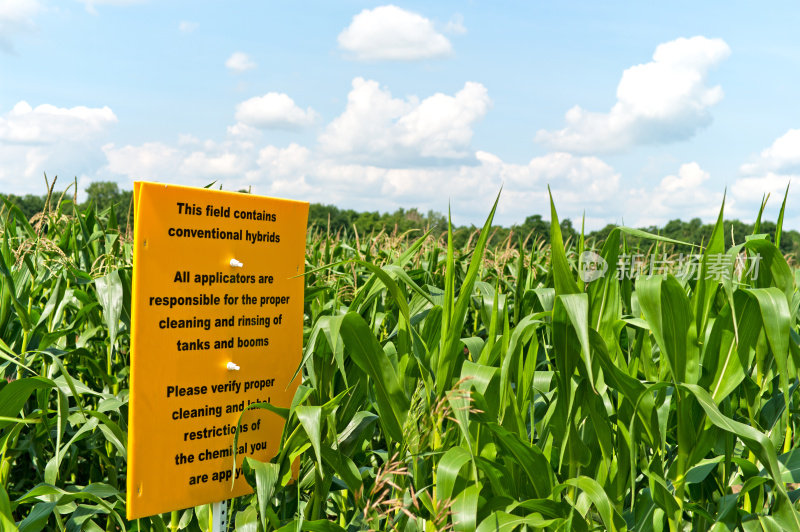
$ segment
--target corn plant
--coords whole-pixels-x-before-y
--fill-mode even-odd
[[[549,243],[534,235],[518,235],[490,245],[493,212],[463,247],[455,247],[453,234],[331,234],[324,228],[310,228],[307,244],[303,359],[295,377],[301,382],[290,409],[256,405],[286,420],[279,453],[270,463],[238,458],[256,493],[233,501],[232,529],[243,530],[759,530],[798,530],[800,362],[800,279],[778,250],[784,206],[774,240],[758,233],[725,249],[721,211],[712,238],[693,253],[694,275],[659,272],[633,278],[624,272],[623,256],[641,255],[641,264],[650,264],[680,242],[620,226],[603,242],[564,242],[553,202]],[[131,243],[118,229],[116,209],[81,209],[64,197],[49,199],[44,211],[29,221],[13,204],[5,203],[0,224],[0,530],[209,530],[208,506],[128,522],[124,519]],[[605,275],[587,279],[581,261],[586,252],[606,264]],[[758,258],[759,269],[740,269]],[[630,238],[648,247],[631,250]]]

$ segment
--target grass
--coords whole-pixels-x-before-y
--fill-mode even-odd
[[[722,220],[699,255],[699,278],[659,275],[617,279],[617,264],[629,238],[646,239],[653,257],[670,244],[657,236],[619,227],[602,243],[563,243],[554,206],[548,243],[537,241],[531,252],[512,240],[487,246],[492,218],[462,249],[429,235],[381,234],[343,239],[312,228],[307,241],[304,352],[300,385],[291,410],[273,413],[287,418],[280,453],[270,464],[243,459],[246,477],[258,492],[233,502],[236,530],[799,530],[800,471],[799,277],[767,236],[758,234],[725,250]],[[32,224],[12,203],[3,207],[0,251],[0,507],[2,530],[208,530],[208,506],[128,522],[124,521],[131,243],[119,230],[115,210],[77,209],[69,199],[53,199]],[[592,249],[609,265],[605,277],[585,283],[577,272],[577,256]],[[735,257],[760,257],[760,268],[735,281]],[[291,479],[294,461],[300,464],[296,482]]]

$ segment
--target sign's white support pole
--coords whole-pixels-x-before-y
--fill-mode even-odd
[[[211,532],[225,532],[227,528],[227,501],[223,501],[219,502],[212,503],[212,523]]]

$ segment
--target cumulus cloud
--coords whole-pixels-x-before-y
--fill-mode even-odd
[[[43,104],[34,108],[24,101],[20,101],[5,115],[0,118],[0,142],[20,144],[47,144],[64,140],[75,141],[84,139],[91,135],[103,130],[112,124],[117,122],[117,118],[110,108],[90,108],[83,106],[79,106],[71,108],[61,108],[48,104]]]
[[[5,0],[0,6],[0,21],[5,22],[19,23],[28,20],[36,14],[42,8],[37,0]]]
[[[697,162],[692,162],[683,165],[679,168],[678,175],[669,175],[662,179],[659,188],[663,191],[676,194],[680,192],[698,190],[701,185],[710,178],[710,174],[702,169]]]
[[[800,175],[785,175],[769,172],[765,174],[755,177],[746,177],[737,179],[732,187],[732,192],[733,196],[742,202],[754,205],[759,203],[764,195],[769,194],[774,202],[776,198],[781,201],[788,185],[792,181],[796,182],[800,181]]]
[[[102,154],[96,142],[118,121],[110,107],[92,108],[81,106],[70,108],[61,108],[48,104],[33,107],[23,100],[0,117],[0,183],[13,180],[15,190],[34,192],[40,190],[41,184],[39,177],[46,171],[60,171],[75,175],[89,171],[102,161]]]
[[[741,165],[741,172],[746,175],[752,175],[762,173],[772,172],[786,174],[800,174],[800,129],[790,129],[783,135],[775,140],[772,145],[762,151],[755,161]]]
[[[437,93],[421,101],[415,97],[404,99],[394,98],[388,89],[380,87],[376,81],[355,78],[353,82],[345,111],[330,123],[319,139],[323,151],[332,155],[345,156],[353,160],[375,164],[419,164],[447,160],[451,161],[472,158],[474,153],[470,146],[473,133],[473,125],[485,115],[491,104],[487,90],[481,83],[467,82],[462,90],[453,95]]]
[[[709,109],[724,97],[721,86],[708,87],[706,78],[708,71],[730,55],[730,47],[722,40],[697,36],[690,38],[682,38],[658,45],[651,62],[634,66],[625,70],[617,88],[617,101],[608,113],[590,112],[576,105],[566,113],[567,127],[554,131],[540,130],[535,137],[536,141],[556,149],[582,153],[619,151],[638,144],[662,143],[688,139],[712,121]]]
[[[250,70],[255,69],[257,65],[245,52],[235,52],[226,60],[225,65],[228,69],[236,73],[241,73]]]
[[[221,177],[231,177],[242,174],[248,167],[249,162],[238,154],[230,152],[221,153],[220,155],[210,156],[203,152],[192,152],[183,162],[181,168],[181,173],[186,174]]]
[[[393,211],[400,207],[445,212],[450,204],[455,224],[482,223],[502,185],[503,189],[495,222],[508,225],[521,222],[529,215],[539,213],[549,218],[548,184],[552,191],[560,217],[578,221],[585,211],[588,230],[620,222],[635,226],[661,224],[673,218],[714,220],[721,202],[722,190],[710,186],[712,176],[696,162],[687,162],[657,181],[637,189],[622,186],[622,174],[600,157],[553,151],[521,163],[507,161],[492,153],[471,148],[472,129],[491,104],[483,85],[468,82],[457,94],[398,98],[375,82],[356,78],[342,114],[332,120],[314,145],[276,145],[267,143],[260,127],[276,123],[274,108],[284,109],[278,117],[300,113],[307,117],[312,111],[302,111],[288,96],[277,93],[252,99],[254,112],[241,103],[237,108],[237,122],[228,128],[222,141],[200,139],[186,135],[171,143],[147,143],[139,145],[104,145],[105,167],[94,174],[116,178],[148,179],[202,186],[219,179],[229,191],[251,186],[254,193],[336,205],[359,210]],[[761,195],[763,183],[757,183],[746,193]],[[729,196],[728,207],[737,199]],[[267,108],[266,118],[258,114]],[[284,105],[266,105],[273,101]]]
[[[351,54],[356,60],[419,60],[449,55],[452,51],[451,43],[446,37],[437,31],[430,20],[416,13],[408,11],[393,5],[386,5],[371,9],[366,9],[354,17],[350,25],[339,34],[338,41],[340,48]]]
[[[221,142],[183,136],[176,144],[150,143],[127,146],[108,144],[103,148],[107,161],[104,171],[116,177],[142,178],[200,185],[222,178],[226,189],[252,188],[255,193],[338,205],[345,208],[391,211],[403,206],[443,212],[451,201],[455,223],[481,223],[502,185],[504,189],[496,221],[507,224],[519,222],[532,213],[548,213],[547,184],[554,190],[562,216],[580,217],[583,209],[591,209],[598,223],[616,215],[620,192],[620,174],[600,158],[555,152],[531,159],[525,164],[508,163],[492,153],[470,149],[473,123],[486,113],[490,102],[484,86],[470,82],[454,95],[436,94],[426,98],[410,97],[400,100],[375,82],[356,78],[343,113],[332,121],[315,146],[266,144],[256,128],[243,122],[259,123],[258,113],[247,113],[246,106],[239,105],[236,123]],[[268,100],[285,101],[286,95],[272,95]],[[259,111],[265,102],[259,98],[253,103]],[[284,109],[295,109],[294,101]]]
[[[652,188],[637,188],[629,190],[626,209],[631,215],[625,221],[634,226],[643,226],[662,225],[671,219],[680,218],[697,218],[713,221],[717,215],[723,198],[723,189],[710,189],[706,185],[711,175],[696,162],[681,164],[676,174],[668,175],[661,179],[657,186]],[[727,206],[730,210],[734,205],[735,200],[728,199]],[[641,209],[644,204],[647,209]]]
[[[151,142],[136,146],[127,145],[118,149],[112,142],[101,147],[108,161],[106,167],[111,173],[129,176],[133,179],[154,180],[167,179],[171,176],[177,175],[182,159],[178,149],[159,142]]]
[[[791,175],[769,172],[758,176],[738,178],[730,188],[731,196],[736,202],[737,208],[733,210],[732,216],[744,220],[754,220],[759,209],[761,200],[768,194],[769,199],[764,215],[766,219],[777,220],[780,207],[788,188],[787,206],[785,212],[784,227],[795,229],[800,228],[800,218],[797,207],[800,203],[800,174]]]
[[[547,184],[552,186],[562,216],[580,217],[582,209],[589,208],[602,220],[615,214],[613,210],[619,191],[619,173],[597,157],[580,157],[564,153],[557,153],[531,159],[527,164],[510,164],[487,152],[478,152],[474,164],[456,163],[446,166],[404,167],[383,167],[330,157],[319,151],[294,143],[287,146],[262,145],[228,137],[223,143],[186,139],[174,147],[155,143],[138,146],[104,147],[108,160],[107,170],[115,175],[200,185],[215,179],[224,179],[225,189],[237,189],[252,186],[255,193],[338,205],[344,208],[387,211],[414,206],[424,211],[430,209],[443,212],[451,201],[455,223],[481,223],[499,190],[504,186],[498,213],[498,223],[515,224],[534,212],[546,213],[548,208]]]
[[[312,159],[312,152],[307,148],[292,142],[287,148],[279,148],[271,145],[263,148],[259,151],[257,163],[258,167],[266,171],[273,177],[287,177],[303,173],[309,168],[309,164]]]
[[[735,181],[731,188],[732,195],[742,203],[749,205],[751,210],[758,204],[764,194],[768,194],[772,197],[772,201],[780,204],[785,193],[787,185],[793,183],[790,189],[790,204],[796,204],[800,199],[800,195],[797,191],[797,186],[800,181],[800,129],[790,129],[748,162],[741,165],[740,169],[741,177]]]
[[[258,128],[294,128],[306,126],[312,124],[318,117],[317,113],[310,107],[304,110],[297,106],[291,97],[283,93],[270,92],[262,96],[251,98],[237,105],[235,118],[241,123]]]
[[[562,152],[556,152],[533,158],[526,164],[515,164],[505,162],[495,155],[485,152],[478,152],[477,157],[480,162],[478,170],[482,176],[494,176],[503,186],[503,194],[498,208],[501,215],[517,224],[530,214],[549,214],[549,197],[547,186],[551,187],[560,216],[579,220],[585,208],[597,219],[607,221],[618,214],[613,208],[618,205],[620,193],[620,174],[598,157],[578,156]]]
[[[177,182],[195,186],[203,186],[214,180],[224,179],[236,189],[246,185],[245,176],[256,167],[258,149],[252,141],[234,138],[229,138],[222,142],[204,141],[191,137],[183,136],[176,145],[154,142],[135,145],[117,146],[113,144],[106,144],[103,148],[107,163],[100,173],[110,173],[117,176],[126,176],[132,179],[146,179],[160,181]]]
[[[26,31],[30,31],[34,26],[34,17],[42,10],[42,6],[38,0],[3,0],[0,4],[0,49],[9,52],[13,52],[13,45],[11,39],[13,35]]]
[[[532,158],[525,164],[510,163],[487,151],[476,151],[474,163],[456,161],[449,165],[404,167],[400,166],[381,166],[330,156],[319,150],[295,143],[283,147],[229,137],[224,142],[217,142],[186,138],[176,145],[168,146],[156,143],[138,146],[104,147],[108,160],[107,170],[118,176],[152,179],[201,186],[220,178],[228,191],[252,186],[254,193],[317,202],[362,210],[393,211],[400,207],[445,212],[450,204],[455,224],[477,224],[483,221],[502,185],[503,189],[495,222],[507,225],[521,222],[529,215],[539,213],[549,218],[549,184],[560,216],[577,222],[586,213],[587,230],[597,229],[609,223],[625,223],[632,226],[660,225],[671,219],[700,217],[707,221],[714,220],[722,200],[722,191],[709,186],[711,176],[696,161],[684,164],[652,186],[632,190],[621,186],[621,173],[599,157],[556,152]],[[727,205],[729,214],[735,205],[735,199],[729,196]],[[758,199],[763,191],[758,187]]]

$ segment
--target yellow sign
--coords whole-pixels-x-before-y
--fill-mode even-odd
[[[308,203],[236,193],[144,182],[134,183],[135,219],[127,494],[127,518],[131,519],[233,498],[252,492],[242,474],[241,461],[245,455],[266,461],[277,454],[284,422],[280,417],[263,409],[248,410],[243,417],[237,451],[237,468],[233,474],[232,443],[238,418],[247,405],[265,401],[287,409],[299,382],[289,382],[302,358],[303,275]]]

